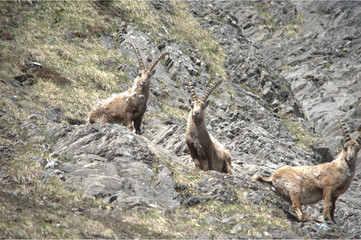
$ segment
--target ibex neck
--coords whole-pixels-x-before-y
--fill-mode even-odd
[[[138,90],[137,94],[140,95],[144,95],[146,98],[147,99],[149,98],[149,94],[150,86],[146,86],[141,89],[138,89]]]
[[[191,112],[189,118],[188,123],[188,127],[187,131],[194,137],[198,138],[202,143],[206,144],[206,142],[210,141],[210,137],[206,128],[206,126],[205,119],[203,118],[197,119],[199,120],[193,121],[196,120],[192,117],[192,113]]]
[[[347,156],[347,155],[345,151],[346,150],[342,150],[340,154],[338,155],[334,161],[336,163],[340,166],[344,168],[347,168],[352,171],[355,171],[356,165],[356,160],[357,162],[356,158],[352,163],[348,164],[347,159],[346,160]]]
[[[132,92],[137,95],[139,96],[141,95],[145,96],[146,100],[148,100],[149,96],[149,94],[150,86],[146,86],[140,87],[137,83],[136,81],[132,88]]]

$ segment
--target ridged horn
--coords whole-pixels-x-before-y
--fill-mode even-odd
[[[188,86],[191,93],[192,101],[196,101],[197,99],[197,98],[194,88],[191,77],[189,75],[188,77]]]
[[[223,80],[219,79],[210,86],[208,88],[206,92],[202,98],[202,101],[205,102],[213,91],[223,82],[221,81]]]
[[[164,52],[162,53],[158,56],[159,57],[155,59],[152,63],[148,69],[148,71],[152,71],[153,69],[159,61],[167,55],[169,55],[169,54],[168,52]]]
[[[361,145],[361,136],[360,134],[356,140],[359,145]]]
[[[137,58],[140,70],[145,70],[145,67],[140,55],[140,53],[138,47],[132,43],[130,43],[134,50]]]
[[[345,142],[347,142],[351,140],[351,138],[348,131],[346,124],[339,118],[338,117],[339,124],[340,122],[341,129],[345,138]]]

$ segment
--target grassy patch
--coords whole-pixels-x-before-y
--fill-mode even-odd
[[[2,157],[0,161],[1,171],[6,174],[5,183],[0,190],[0,236],[8,238],[80,238],[84,232],[102,232],[106,230],[104,226],[88,219],[85,211],[77,215],[73,209],[107,208],[108,205],[102,201],[89,198],[78,192],[69,192],[65,187],[65,183],[57,178],[50,178],[46,183],[42,180],[44,175],[43,170],[43,166],[38,162],[33,160],[31,156],[46,158],[46,154],[40,150],[40,146],[46,143],[33,144],[23,134],[17,144],[12,145],[13,153],[11,157]],[[17,131],[15,126],[8,125],[12,131]],[[10,139],[2,136],[2,142]],[[107,237],[116,236],[112,234]]]
[[[126,78],[125,73],[116,69],[123,63],[135,64],[125,56],[121,56],[115,49],[108,49],[101,45],[99,39],[100,35],[108,35],[116,32],[117,18],[106,18],[98,13],[98,7],[92,2],[60,2],[42,1],[32,5],[24,5],[7,2],[1,2],[4,8],[10,13],[19,17],[7,20],[6,16],[0,17],[1,22],[10,21],[15,27],[9,29],[14,36],[15,41],[0,40],[0,47],[4,49],[0,63],[1,69],[0,76],[7,81],[12,81],[12,77],[21,72],[27,72],[32,75],[38,80],[36,84],[22,87],[24,91],[31,94],[20,95],[14,101],[4,100],[5,107],[12,110],[15,115],[21,118],[34,112],[43,112],[53,108],[59,108],[64,110],[64,114],[74,118],[85,119],[92,105],[100,98],[108,97],[110,93],[123,91],[125,85],[133,81]],[[34,69],[28,66],[32,61],[42,65],[41,69]],[[13,89],[9,87],[0,92],[12,92],[16,94],[18,89]],[[83,32],[87,38],[77,38],[78,32]],[[21,105],[21,111],[17,110]]]
[[[168,2],[172,12],[156,10],[148,1],[123,0],[112,2],[105,6],[100,6],[93,2],[61,2],[41,1],[35,4],[14,4],[10,2],[1,2],[3,14],[0,18],[0,23],[8,26],[7,30],[13,37],[13,41],[0,37],[0,48],[2,52],[0,63],[0,77],[8,82],[15,76],[21,72],[26,72],[33,75],[37,82],[33,85],[22,87],[28,94],[17,96],[18,90],[11,87],[5,87],[0,90],[2,94],[12,94],[17,97],[12,101],[4,100],[5,107],[12,110],[14,114],[22,119],[34,112],[45,112],[49,109],[58,108],[63,109],[63,114],[72,118],[85,120],[93,104],[99,99],[109,97],[112,93],[125,91],[134,80],[127,78],[128,72],[119,71],[118,67],[125,63],[133,65],[138,65],[127,56],[120,55],[116,50],[119,46],[116,40],[116,34],[120,21],[134,21],[136,27],[150,33],[151,39],[155,42],[166,40],[190,43],[192,47],[199,50],[198,54],[210,65],[211,75],[219,74],[223,78],[227,77],[223,65],[225,54],[209,32],[200,28],[196,19],[189,12],[187,4],[182,1]],[[100,41],[101,36],[107,36],[115,48],[106,48]],[[42,64],[42,69],[34,69],[28,65],[34,62]],[[177,114],[175,110],[167,106],[166,114]]]
[[[43,181],[43,166],[29,157],[36,156],[47,159],[49,154],[43,146],[55,144],[45,140],[34,144],[21,124],[33,113],[47,113],[53,109],[58,109],[62,115],[85,120],[93,104],[100,98],[107,98],[113,93],[125,91],[134,80],[128,78],[129,73],[118,70],[120,65],[127,64],[137,66],[136,62],[128,57],[119,54],[116,34],[121,22],[133,23],[135,27],[148,33],[152,41],[159,42],[166,40],[183,43],[194,50],[198,49],[199,57],[205,60],[210,67],[212,79],[218,74],[225,80],[226,74],[223,65],[225,54],[208,31],[201,29],[197,21],[189,11],[187,3],[179,0],[167,2],[171,11],[157,10],[148,1],[122,0],[103,5],[90,1],[39,1],[32,4],[0,1],[0,94],[5,97],[1,99],[0,105],[11,117],[6,121],[1,120],[0,145],[9,147],[9,155],[0,159],[1,171],[8,175],[8,183],[0,191],[0,236],[8,238],[146,238],[162,238],[217,237],[221,232],[232,233],[232,226],[222,222],[234,215],[255,213],[258,206],[253,206],[242,198],[242,193],[238,192],[240,201],[235,204],[224,206],[221,202],[213,201],[203,203],[187,209],[164,210],[156,209],[141,210],[131,209],[115,218],[93,215],[92,211],[111,207],[105,202],[87,197],[78,192],[67,191],[65,183],[56,178],[50,178],[47,182]],[[206,172],[200,172],[173,165],[171,161],[162,160],[174,173],[174,178],[182,195],[186,197],[198,194],[196,186],[208,176]],[[260,226],[261,230],[250,230],[244,236],[253,236],[255,231],[261,231],[269,224],[278,224],[278,220],[271,216],[265,206],[261,213],[254,214],[250,219],[256,227]],[[171,106],[164,99],[162,113],[164,117],[174,116],[186,121],[188,112]],[[14,77],[20,73],[32,74],[37,83],[31,85],[14,86]],[[208,222],[213,213],[220,219],[221,225]],[[161,169],[156,163],[153,170],[155,182]],[[101,42],[105,36],[114,47],[109,49]],[[39,63],[43,67],[39,70],[33,67],[30,63]],[[236,224],[247,220],[237,219]],[[213,93],[217,96],[221,93],[217,90]]]
[[[262,5],[257,8],[259,13],[262,15],[264,22],[263,24],[259,24],[257,28],[262,29],[266,28],[267,29],[272,33],[280,29],[286,32],[287,32],[290,37],[296,37],[301,28],[303,23],[304,23],[304,19],[303,15],[299,12],[296,13],[292,20],[286,23],[283,23],[279,24],[275,22],[275,18],[271,13],[270,15],[269,9],[270,7],[268,3],[263,3]]]
[[[291,66],[287,64],[282,66],[282,71],[284,72],[288,72],[290,70]]]
[[[189,44],[194,48],[193,50],[199,49],[198,53],[210,66],[210,73],[214,78],[217,73],[224,79],[226,78],[226,73],[223,64],[225,58],[225,54],[210,32],[201,28],[196,18],[193,17],[189,10],[188,4],[181,0],[162,2],[172,10],[168,11],[157,10],[147,1],[137,1],[135,5],[135,0],[126,0],[124,1],[116,2],[114,7],[116,7],[128,16],[129,19],[133,19],[137,24],[138,28],[143,31],[150,33],[150,37],[156,42],[160,42],[164,40],[182,42]],[[188,49],[182,49],[187,53],[189,54]]]
[[[315,137],[313,137],[311,133],[306,131],[304,128],[297,124],[297,123],[286,116],[285,116],[282,118],[290,132],[299,139],[296,143],[299,147],[301,147],[305,149],[308,149],[310,145],[314,140],[315,142]]]
[[[33,144],[25,129],[16,124],[16,119],[8,117],[7,121],[1,119],[1,127],[8,129],[8,135],[0,131],[0,142],[2,146],[8,146],[12,150],[9,156],[0,156],[0,166],[1,174],[5,174],[5,178],[1,180],[0,199],[0,236],[6,238],[117,238],[133,238],[147,235],[143,233],[150,233],[155,236],[161,237],[164,235],[157,235],[137,224],[124,223],[121,217],[114,218],[106,214],[101,215],[93,214],[94,210],[103,212],[108,210],[112,207],[102,200],[89,197],[79,192],[67,190],[65,183],[56,177],[49,178],[44,182],[44,167],[34,159],[39,158],[48,159],[48,153],[42,149],[43,145],[52,144],[46,140]],[[17,142],[12,141],[16,137]]]
[[[181,109],[178,107],[172,105],[169,103],[171,102],[166,99],[161,99],[163,100],[160,100],[162,108],[162,110],[160,114],[157,115],[164,120],[169,120],[170,117],[172,117],[176,118],[180,120],[185,124],[188,117],[189,112],[183,109]]]
[[[285,25],[284,28],[289,35],[293,37],[296,37],[302,26],[304,22],[304,18],[302,14],[299,12],[297,12],[297,13],[291,22]]]
[[[281,210],[266,204],[255,205],[251,204],[245,199],[243,191],[236,190],[238,202],[233,204],[224,204],[218,201],[207,201],[188,208],[182,208],[170,210],[150,209],[140,211],[135,209],[127,210],[124,214],[126,219],[131,223],[137,223],[154,232],[162,233],[165,236],[173,238],[187,238],[191,236],[197,238],[201,237],[210,238],[220,238],[224,234],[237,234],[237,236],[250,237],[258,236],[264,232],[270,226],[288,231],[292,231],[290,226],[284,218],[278,216],[284,216]],[[242,231],[236,231],[234,227],[239,224],[245,226]]]

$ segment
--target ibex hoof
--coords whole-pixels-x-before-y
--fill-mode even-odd
[[[293,220],[301,222],[306,220],[301,217],[303,216],[299,217],[295,212],[291,211],[288,211],[287,213],[288,217],[292,219]]]
[[[330,220],[326,220],[326,224],[331,225],[333,225],[337,223],[333,220],[329,219]]]

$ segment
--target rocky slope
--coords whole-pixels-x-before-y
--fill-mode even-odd
[[[269,174],[282,165],[308,165],[331,160],[340,148],[341,131],[336,120],[337,116],[345,119],[355,138],[361,129],[361,87],[357,70],[360,63],[360,33],[357,28],[361,6],[355,2],[253,2],[212,0],[208,1],[190,1],[187,10],[203,30],[211,33],[219,47],[211,48],[217,60],[224,56],[223,66],[216,65],[202,48],[189,40],[180,41],[171,37],[157,40],[137,23],[120,14],[121,28],[106,35],[101,31],[95,39],[103,49],[114,51],[135,61],[135,54],[123,41],[130,41],[136,44],[149,62],[165,48],[170,52],[170,60],[158,65],[151,84],[151,95],[142,127],[144,134],[139,137],[124,127],[110,124],[85,125],[86,116],[69,118],[67,107],[52,108],[47,106],[44,111],[17,118],[5,102],[1,111],[3,145],[1,149],[2,168],[0,175],[1,185],[26,183],[14,179],[3,161],[13,157],[17,145],[29,147],[29,143],[38,151],[26,157],[40,166],[38,178],[45,183],[60,179],[68,191],[84,193],[91,201],[102,200],[106,207],[71,207],[64,216],[83,215],[88,219],[111,222],[102,228],[92,231],[76,229],[82,237],[132,237],[257,238],[361,238],[359,223],[361,214],[360,195],[361,173],[357,174],[349,190],[338,201],[335,216],[338,223],[332,226],[322,223],[297,223],[288,216],[289,206],[266,189],[249,179],[255,173]],[[200,95],[215,78],[224,78],[223,85],[209,98],[211,103],[207,110],[208,129],[232,154],[233,176],[212,172],[196,172],[185,143],[184,137],[189,109],[186,78],[190,75],[195,80],[196,90]],[[170,3],[152,0],[149,5],[154,13],[159,14],[164,32],[170,31],[175,24],[169,16],[176,15],[178,10]],[[18,94],[31,94],[32,89],[23,83],[33,78],[23,73],[24,78],[5,79],[0,83]],[[130,62],[117,67],[130,79],[136,78],[136,66]],[[309,216],[322,221],[322,202],[304,210]],[[119,89],[110,83],[97,83],[108,92],[126,89],[130,84],[125,81]],[[1,194],[2,199],[9,201],[6,196],[19,193],[8,186]],[[115,63],[102,61],[97,67],[111,70]],[[125,228],[117,229],[118,221],[127,222],[132,229]],[[32,198],[32,193],[21,190],[22,198]],[[98,7],[104,11],[112,8],[112,2]],[[20,236],[12,234],[0,226],[5,237]],[[67,209],[66,203],[60,201],[61,208]],[[51,198],[50,207],[58,200]],[[75,91],[70,87],[66,91]],[[89,102],[87,108],[94,104]]]

